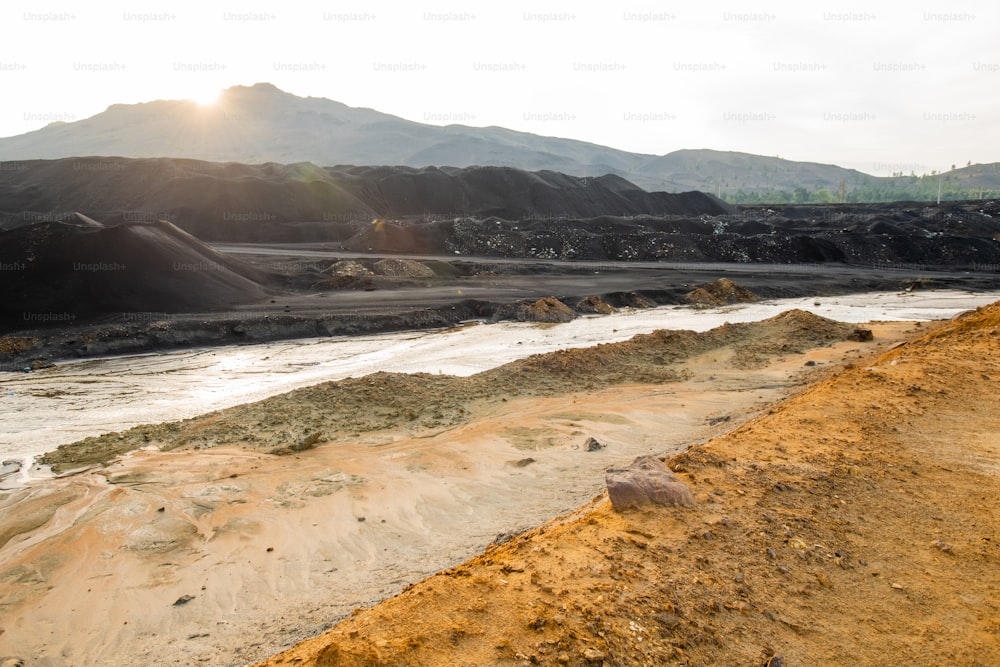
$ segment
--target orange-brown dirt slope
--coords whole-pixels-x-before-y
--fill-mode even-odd
[[[942,325],[926,335],[823,380],[731,432],[667,461],[690,487],[698,504],[693,509],[660,507],[618,515],[605,497],[421,582],[376,607],[358,611],[323,636],[306,641],[263,665],[462,665],[999,665],[1000,653],[1000,303]]]

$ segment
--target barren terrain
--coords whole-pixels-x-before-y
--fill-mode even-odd
[[[694,508],[662,508],[616,513],[602,493],[588,504],[411,587],[385,603],[359,611],[327,633],[261,665],[660,665],[664,664],[837,665],[996,665],[1000,661],[1000,400],[1000,304],[961,317],[880,355],[852,363],[720,437],[666,458],[698,501]]]
[[[469,378],[383,374],[317,386],[177,423],[142,427],[63,447],[48,460],[59,467],[86,469],[0,496],[0,653],[20,656],[33,665],[88,664],[194,664],[237,665],[263,658],[329,627],[354,609],[371,605],[442,569],[457,566],[486,547],[585,503],[602,489],[603,470],[643,453],[675,454],[745,420],[804,383],[921,329],[907,324],[875,325],[876,342],[847,341],[854,328],[795,310],[762,323],[729,325],[704,334],[665,331],[595,348],[537,356]]]
[[[997,664],[997,572],[997,306],[892,350],[888,346],[924,333],[924,326],[875,323],[873,343],[848,326],[796,310],[757,324],[731,324],[708,332],[662,331],[621,342],[536,356],[466,378],[383,373],[319,385],[186,420],[140,427],[64,445],[43,458],[61,475],[0,493],[0,652],[36,665],[239,665],[262,659],[334,627],[269,663],[399,665],[880,664],[887,655],[905,663]],[[0,371],[31,371],[62,359],[214,345],[434,328],[507,319],[547,323],[659,304],[717,306],[747,299],[943,289],[995,290],[1000,251],[997,202],[731,208],[707,195],[648,193],[615,176],[588,179],[504,169],[407,169],[199,163],[163,160],[80,160],[21,163],[0,180]],[[696,494],[694,509],[612,513],[601,495],[605,469],[646,454],[664,455]],[[22,464],[12,459],[0,471],[9,482]]]
[[[613,307],[685,303],[689,291],[722,275],[738,281],[763,298],[814,296],[919,288],[994,289],[1000,274],[1000,204],[994,200],[933,203],[794,205],[733,207],[705,193],[648,192],[618,176],[584,177],[497,167],[437,168],[216,163],[166,158],[134,159],[93,157],[9,163],[0,173],[0,332],[0,371],[36,368],[61,359],[210,345],[445,327],[466,320],[523,319],[525,306],[550,296],[578,314],[594,312],[588,299],[601,299]]]

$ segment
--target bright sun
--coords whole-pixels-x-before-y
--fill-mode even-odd
[[[210,88],[202,91],[195,92],[188,96],[190,99],[200,106],[206,107],[214,105],[218,100],[222,91],[219,89]]]

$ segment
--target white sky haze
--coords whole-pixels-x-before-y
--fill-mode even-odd
[[[208,99],[227,86],[268,82],[296,95],[324,97],[430,124],[497,125],[538,134],[573,138],[640,153],[661,154],[684,148],[731,150],[841,165],[881,176],[896,171],[921,173],[1000,158],[1000,3],[982,1],[882,3],[704,2],[428,2],[170,2],[72,3],[12,1],[0,8],[4,37],[0,44],[0,137],[35,130],[54,120],[79,121],[115,104],[165,99]]]

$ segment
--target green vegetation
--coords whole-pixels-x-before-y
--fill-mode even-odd
[[[935,173],[919,176],[912,174],[908,176],[899,175],[883,178],[856,179],[854,183],[833,184],[812,190],[802,187],[791,190],[772,189],[750,190],[739,189],[732,193],[721,192],[722,199],[731,204],[821,204],[845,202],[850,203],[868,203],[902,201],[936,201],[939,196],[942,201],[968,200],[1000,198],[1000,188],[980,186],[977,182],[983,180],[978,175],[950,172],[942,174]]]

